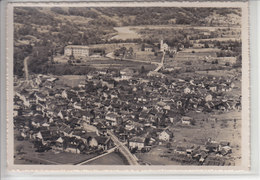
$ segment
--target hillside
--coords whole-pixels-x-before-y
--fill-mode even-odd
[[[63,49],[67,44],[84,45],[107,43],[115,43],[123,41],[110,38],[117,34],[114,27],[123,26],[158,25],[183,25],[206,26],[217,26],[240,25],[241,10],[237,9],[211,8],[195,8],[157,7],[149,7],[145,8],[141,7],[115,7],[101,7],[97,8],[79,7],[75,8],[61,7],[18,7],[14,9],[14,69],[14,74],[22,77],[23,59],[30,55],[29,70],[35,72],[40,72],[44,73],[44,67],[54,54],[60,53],[63,54]]]

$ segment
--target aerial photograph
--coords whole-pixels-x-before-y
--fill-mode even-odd
[[[71,7],[67,6],[17,7],[13,9],[13,98],[13,157],[15,165],[76,165],[85,166],[96,165],[119,166],[140,165],[153,166],[157,165],[194,166],[239,166],[242,162],[241,122],[242,48],[241,32],[242,8],[210,7]]]

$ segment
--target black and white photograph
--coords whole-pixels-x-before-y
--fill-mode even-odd
[[[9,65],[10,81],[9,107],[12,109],[8,120],[11,134],[8,139],[12,166],[23,167],[59,167],[59,165],[67,165],[73,169],[84,168],[108,167],[113,170],[113,166],[127,169],[133,167],[146,168],[153,167],[180,168],[184,170],[189,167],[210,168],[221,167],[225,169],[240,168],[247,169],[249,158],[249,91],[249,70],[247,30],[247,13],[246,3],[217,6],[181,5],[134,6],[125,4],[121,5],[79,5],[71,4],[63,5],[55,4],[46,6],[36,5],[17,5],[13,4],[11,17],[12,21],[11,41],[12,51],[12,61]]]

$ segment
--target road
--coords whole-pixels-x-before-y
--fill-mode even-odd
[[[28,62],[29,57],[26,57],[24,60],[24,69],[26,81],[28,81],[29,74],[28,73],[28,65],[27,60]]]
[[[111,139],[112,139],[119,150],[124,156],[127,160],[130,165],[139,165],[138,160],[129,150],[124,144],[120,141],[119,140],[111,131],[108,131],[108,133],[111,137]]]
[[[163,67],[164,63],[165,56],[165,52],[163,52],[163,57],[162,55],[161,63],[158,64],[158,67],[153,71],[157,72]]]

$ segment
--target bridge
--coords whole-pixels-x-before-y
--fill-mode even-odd
[[[110,135],[112,140],[113,140],[120,153],[122,153],[122,154],[126,159],[128,161],[129,165],[139,165],[138,160],[136,157],[137,156],[134,156],[124,144],[120,141],[119,140],[112,132],[108,130],[108,135]]]

